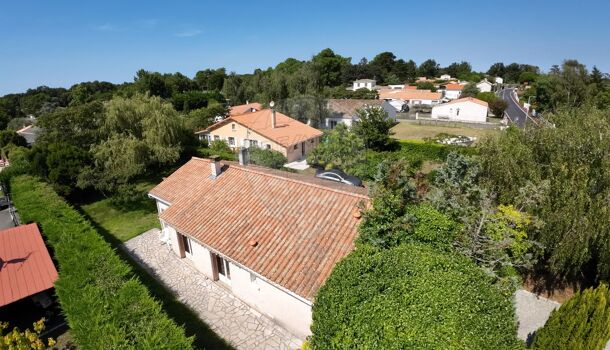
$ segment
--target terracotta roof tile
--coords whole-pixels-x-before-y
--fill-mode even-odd
[[[460,84],[456,83],[451,83],[446,85],[445,86],[446,90],[463,90],[465,85]]]
[[[401,90],[388,90],[380,92],[379,97],[381,99],[398,99],[406,101],[409,100],[439,100],[442,98],[442,94],[437,92],[432,92],[429,90],[421,90],[403,89]]]
[[[442,105],[461,103],[468,102],[472,102],[483,106],[488,107],[488,103],[484,101],[471,97],[464,97],[466,98],[462,98],[454,100],[453,100]]]
[[[59,275],[53,263],[36,224],[32,223],[0,231],[0,307],[43,291],[52,288]]]
[[[153,196],[161,199],[171,204],[159,217],[180,232],[189,235],[202,244],[268,279],[274,283],[312,301],[318,289],[330,274],[335,264],[352,250],[359,220],[353,216],[353,211],[361,202],[368,203],[366,189],[344,185],[306,176],[252,166],[243,167],[232,162],[225,162],[222,174],[215,179],[210,178],[210,160],[194,158],[149,192]],[[248,243],[253,239],[258,243],[254,248]]]
[[[230,107],[229,114],[231,116],[239,115],[252,112],[252,110],[257,111],[262,110],[263,106],[259,103],[255,102],[251,103]]]
[[[312,138],[321,136],[323,133],[319,130],[276,111],[276,125],[273,129],[271,122],[272,109],[265,109],[263,110],[229,117],[213,125],[202,131],[197,132],[196,134],[206,133],[214,130],[217,128],[230,122],[236,122],[285,147],[287,147]]]

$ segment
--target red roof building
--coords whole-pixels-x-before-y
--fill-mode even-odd
[[[0,307],[49,289],[53,287],[58,277],[58,274],[36,224],[32,223],[0,231]]]

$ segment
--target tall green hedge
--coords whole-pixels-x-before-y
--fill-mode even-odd
[[[610,292],[607,285],[603,284],[595,289],[590,288],[575,295],[557,310],[553,311],[545,326],[536,332],[532,348],[542,350],[602,350],[610,339]]]
[[[512,300],[502,295],[485,273],[466,258],[455,253],[440,252],[424,244],[408,243],[391,249],[377,250],[368,246],[359,247],[339,263],[318,293],[313,306],[312,344],[313,350],[352,349],[494,349],[523,349],[523,343],[516,338],[516,323]]]
[[[24,223],[37,222],[54,252],[54,256],[59,265],[59,278],[55,285],[57,295],[78,347],[84,349],[191,349],[193,339],[185,335],[184,330],[167,317],[162,310],[160,304],[151,297],[147,289],[138,280],[133,278],[130,267],[122,261],[111,247],[81,215],[52,190],[50,186],[30,176],[18,176],[11,179],[11,191],[14,202]]]

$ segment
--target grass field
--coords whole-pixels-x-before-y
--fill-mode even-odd
[[[437,126],[433,125],[422,125],[403,122],[399,122],[392,130],[394,133],[393,137],[402,140],[422,140],[426,138],[430,138],[442,133],[475,137],[479,140],[483,137],[498,132],[498,129],[480,129],[464,127]]]
[[[110,199],[103,199],[99,201],[81,206],[81,209],[96,223],[119,240],[124,242],[152,228],[160,227],[157,215],[157,211],[153,200],[145,199],[128,206],[118,206],[113,204]]]

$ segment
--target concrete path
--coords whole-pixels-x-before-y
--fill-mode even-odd
[[[518,333],[519,338],[525,341],[538,329],[543,326],[553,310],[559,307],[561,305],[556,302],[536,295],[525,290],[518,290],[515,294],[515,302],[516,314],[519,322]]]
[[[238,349],[299,349],[302,341],[234,296],[229,291],[213,282],[200,272],[185,259],[179,259],[168,247],[159,241],[159,229],[152,229],[124,243],[124,249],[139,263],[150,271],[156,279],[160,281],[176,295],[180,301],[196,312],[199,316],[211,329]]]

